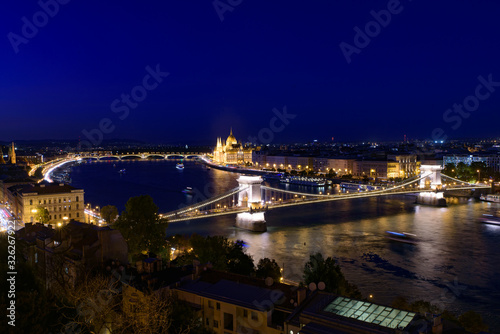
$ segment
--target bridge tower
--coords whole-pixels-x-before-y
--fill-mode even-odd
[[[423,165],[420,167],[421,175],[432,173],[429,176],[420,180],[420,188],[425,188],[426,186],[426,181],[430,179],[430,185],[432,189],[437,189],[441,188],[441,173],[442,167],[438,165]]]
[[[421,172],[421,176],[428,175],[428,176],[420,180],[420,189],[426,188],[426,183],[430,180],[430,187],[436,192],[423,192],[418,195],[416,202],[418,204],[422,204],[442,207],[447,206],[446,200],[444,197],[444,192],[442,191],[441,174],[442,167],[438,165],[422,165],[420,168]]]
[[[238,206],[248,207],[253,211],[249,212],[238,213],[236,217],[236,226],[245,229],[257,232],[264,232],[268,229],[265,220],[264,211],[258,209],[262,207],[261,185],[264,180],[259,176],[254,176],[242,175],[237,180],[241,189],[246,187],[246,189],[240,192],[238,196]]]
[[[261,186],[263,179],[259,176],[255,176],[241,175],[237,180],[241,189],[244,188],[248,188],[239,193],[238,202],[238,206],[246,206],[250,208],[256,208],[261,206]]]

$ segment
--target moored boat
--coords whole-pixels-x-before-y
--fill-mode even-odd
[[[500,203],[500,195],[488,194],[490,195],[483,196],[485,195],[481,195],[480,199],[484,201],[498,203]]]
[[[182,170],[184,169],[184,164],[182,163],[177,163],[176,166],[177,169]]]

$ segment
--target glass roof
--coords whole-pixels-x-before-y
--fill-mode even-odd
[[[394,329],[404,329],[412,320],[416,314],[416,313],[400,310],[385,306],[378,305],[367,302],[355,300],[343,297],[338,297],[326,307],[324,311],[333,313],[345,317],[351,318],[389,328]]]

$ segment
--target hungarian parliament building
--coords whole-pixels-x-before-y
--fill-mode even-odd
[[[224,143],[221,138],[217,138],[217,145],[213,153],[213,162],[221,164],[230,164],[232,165],[250,163],[252,162],[252,155],[253,147],[245,147],[240,143],[236,139],[233,135],[231,128],[230,134]]]

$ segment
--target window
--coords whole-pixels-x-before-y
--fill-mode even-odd
[[[243,314],[245,318],[248,317],[248,311],[245,309],[244,308]]]
[[[252,311],[251,314],[251,318],[253,321],[257,321],[258,320],[258,316],[257,312]]]
[[[79,204],[76,204],[76,209],[79,209]]]
[[[62,215],[60,213],[59,216],[60,220],[62,217]]]
[[[220,304],[218,301],[216,304],[216,309],[219,310],[220,310]]]
[[[209,318],[206,318],[206,325],[209,326],[210,322],[209,323]]]
[[[233,314],[225,313],[224,314],[224,329],[227,330],[233,331]]]
[[[208,303],[208,307],[212,309],[214,308],[213,301],[209,300]]]
[[[65,267],[65,273],[68,274],[69,272],[69,271],[68,267]]]
[[[46,203],[46,200],[43,201],[45,206]]]
[[[30,205],[33,205],[33,200],[30,200]]]
[[[51,199],[49,199],[49,204],[51,204]]]
[[[71,218],[71,213],[69,213],[69,218]]]
[[[61,203],[61,199],[59,197],[59,203]]]
[[[77,211],[76,216],[77,217],[79,217],[79,213]]]
[[[71,210],[71,205],[68,206],[69,210]]]
[[[78,202],[79,201],[79,197],[77,195],[76,197],[76,202]]]
[[[39,202],[40,206],[42,203],[42,201],[40,199]]]
[[[49,215],[49,219],[52,220],[52,215]]]
[[[214,327],[213,325],[214,328],[218,328],[219,325],[217,320],[214,320]]]

